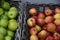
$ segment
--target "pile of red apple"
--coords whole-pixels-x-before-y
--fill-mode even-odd
[[[28,25],[30,29],[29,30],[30,36],[30,40],[60,40],[60,9],[59,8],[55,8],[54,10],[49,9],[49,8],[45,10],[44,14],[43,12],[37,12],[39,11],[35,8],[31,8],[29,11],[30,16],[31,15],[29,19],[27,21],[27,25]],[[54,12],[53,13],[53,11],[54,11]],[[54,14],[54,15],[53,16],[53,14]]]

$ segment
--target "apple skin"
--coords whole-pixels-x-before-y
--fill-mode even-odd
[[[41,39],[45,39],[47,35],[47,32],[44,30],[42,30],[42,31],[38,33],[38,37]]]
[[[29,18],[27,21],[27,25],[30,27],[32,27],[36,25],[36,22],[34,18]]]
[[[46,9],[45,12],[46,17],[47,16],[52,15],[52,10],[50,9]]]
[[[40,18],[37,19],[37,24],[41,26],[43,26],[45,23],[44,19]]]
[[[47,30],[46,26],[48,25],[46,23],[42,28],[42,30]]]
[[[59,34],[60,32],[60,26],[57,26],[56,29]]]
[[[45,18],[45,22],[48,23],[52,23],[54,20],[53,16],[48,16]]]
[[[42,29],[41,28],[39,25],[36,25],[35,28],[36,28],[38,32]]]
[[[54,40],[60,40],[60,34],[56,32],[53,34]]]
[[[54,13],[57,14],[55,13],[60,13],[60,9],[59,8],[55,8]]]
[[[51,35],[47,36],[46,40],[54,40],[53,37],[54,36],[49,36]]]
[[[36,22],[37,20],[37,16],[33,16],[31,17],[35,19]]]
[[[45,15],[41,12],[39,12],[38,17],[39,18],[45,18]]]
[[[47,24],[47,31],[54,33],[56,30],[56,25],[52,23],[48,23],[50,24]]]
[[[60,14],[55,14],[54,17],[56,19],[60,19]]]
[[[30,38],[30,40],[38,40],[38,37],[35,35],[31,35]]]
[[[55,19],[54,23],[58,26],[60,25],[60,19]]]
[[[31,28],[29,32],[30,32],[31,35],[36,35],[37,34],[37,30],[34,26],[33,28]]]
[[[36,15],[37,13],[37,9],[35,8],[31,8],[29,11],[30,15]]]

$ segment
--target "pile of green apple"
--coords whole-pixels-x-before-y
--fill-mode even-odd
[[[58,8],[54,8],[56,9],[52,10],[49,8],[44,11],[46,12],[39,12],[36,8],[32,8],[30,9],[29,10],[30,18],[28,18],[27,23],[28,27],[29,26],[30,40],[60,40],[60,9]]]
[[[10,2],[4,1],[1,6],[0,9],[0,40],[13,40],[15,32],[18,27],[18,24],[16,20],[15,20],[18,15],[18,11],[16,7],[11,7],[9,3]]]

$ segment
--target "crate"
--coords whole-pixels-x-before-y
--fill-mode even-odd
[[[21,1],[17,1],[7,0],[5,0],[9,2],[11,6],[15,6],[18,10],[19,13],[16,19],[18,23],[18,27],[19,26],[15,32],[15,35],[13,40],[21,40],[20,37],[21,39],[21,34],[22,22],[22,13],[21,15],[22,11]],[[3,0],[0,1],[1,3],[2,1]]]
[[[28,12],[30,8],[34,7],[35,8],[40,12],[44,12],[47,8],[49,8],[53,11],[56,7],[60,8],[60,4],[52,4],[54,3],[46,4],[32,4],[28,2],[26,3],[24,3],[23,6],[23,12],[22,16],[23,14],[22,19],[23,19],[22,22],[23,20],[22,24],[23,24],[21,36],[22,37],[21,40],[29,40],[30,36],[29,32],[29,28],[27,24],[27,20],[30,16],[29,12]],[[54,13],[53,14],[54,16]]]

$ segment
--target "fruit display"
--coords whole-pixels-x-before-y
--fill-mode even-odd
[[[58,8],[56,8],[53,10],[49,8],[44,11],[45,12],[40,12],[37,8],[33,7],[34,8],[30,8],[28,12],[29,12],[30,16],[27,20],[27,24],[29,28],[30,38],[30,40],[60,40],[60,9]],[[53,14],[54,12],[54,16]]]
[[[0,40],[13,40],[15,35],[15,33],[18,27],[17,17],[18,13],[18,11],[17,7],[13,6],[10,5],[10,3],[4,0],[3,0],[2,5],[0,7]]]

